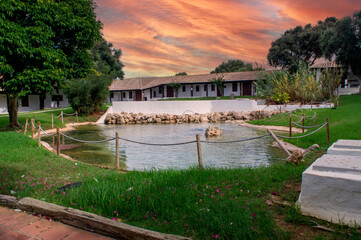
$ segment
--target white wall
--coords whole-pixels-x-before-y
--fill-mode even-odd
[[[8,113],[7,108],[7,101],[6,94],[0,94],[0,114],[4,114]]]
[[[198,101],[157,101],[135,102],[129,102],[113,101],[113,112],[117,113],[124,112],[128,112],[149,114],[154,113],[158,114],[163,113],[177,114],[179,115],[188,110],[198,113],[202,114],[207,113],[219,112],[238,111],[236,112],[245,111],[258,110],[257,102],[254,100],[243,99],[239,100],[232,100]]]

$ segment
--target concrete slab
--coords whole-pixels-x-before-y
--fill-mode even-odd
[[[336,142],[332,147],[337,154],[329,153],[331,146],[327,154],[316,160],[302,175],[302,180],[301,193],[299,199],[299,204],[303,214],[308,215],[336,223],[341,223],[353,226],[357,225],[361,226],[361,155],[352,155],[354,150],[358,151],[357,147],[361,145],[361,141],[346,140]],[[344,149],[349,150],[351,151],[344,151]]]
[[[327,152],[328,154],[339,155],[340,155],[361,156],[361,141],[359,140],[338,140],[338,141],[331,145]]]
[[[361,156],[337,155],[335,155],[327,154],[318,159],[313,165],[313,170],[318,171],[326,171],[338,173],[344,173],[357,174],[361,175]]]

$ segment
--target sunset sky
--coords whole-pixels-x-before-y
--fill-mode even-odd
[[[247,0],[109,0],[96,0],[98,7],[96,11],[98,19],[103,23],[103,35],[106,40],[113,43],[115,48],[120,48],[124,54],[121,59],[125,66],[125,78],[147,76],[166,76],[181,72],[192,74],[208,73],[221,63],[230,59],[240,59],[247,62],[266,64],[266,57],[272,41],[276,39],[285,31],[298,25],[313,24],[330,16],[341,17],[352,14],[361,8],[360,0]]]

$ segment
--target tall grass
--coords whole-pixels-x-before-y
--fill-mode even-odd
[[[316,72],[309,70],[307,66],[301,63],[297,72],[292,74],[288,73],[286,70],[274,71],[266,75],[261,79],[257,80],[256,85],[257,93],[259,97],[265,98],[269,101],[279,103],[285,103],[295,101],[299,101],[303,103],[314,102],[318,102],[329,99],[334,97],[334,93],[340,83],[343,73],[337,70],[333,70],[327,69],[320,74],[318,80],[316,77]]]

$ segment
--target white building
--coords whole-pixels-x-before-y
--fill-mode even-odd
[[[266,71],[251,71],[247,72],[219,73],[213,74],[189,75],[162,77],[146,77],[132,78],[121,80],[114,80],[110,88],[110,95],[111,101],[145,101],[162,99],[167,98],[176,98],[176,90],[169,85],[175,83],[181,84],[178,92],[178,98],[216,97],[221,95],[220,89],[217,88],[216,84],[212,82],[214,79],[222,77],[224,84],[224,96],[229,96],[232,94],[235,96],[253,96],[256,94],[254,82],[260,77],[264,75]]]
[[[50,95],[46,95],[44,99],[43,99],[38,95],[28,95],[19,98],[19,112],[25,112],[34,111],[42,109],[57,108],[68,107],[69,105],[68,99],[67,99],[62,90],[59,90],[59,94]],[[7,106],[7,98],[5,93],[0,91],[0,114],[4,114],[8,113]]]

